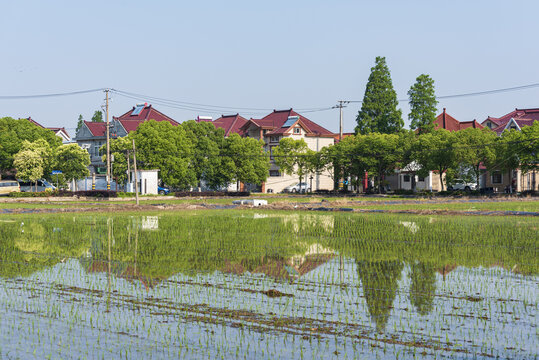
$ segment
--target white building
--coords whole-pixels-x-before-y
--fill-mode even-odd
[[[264,141],[264,149],[270,153],[271,165],[267,182],[262,184],[258,191],[280,193],[285,187],[299,183],[298,175],[289,175],[282,173],[271,157],[273,149],[283,137],[289,137],[296,140],[303,139],[311,150],[318,151],[324,147],[335,143],[335,134],[297,113],[292,109],[286,110],[276,110],[261,119],[252,119],[248,120],[238,115],[223,116],[213,121],[214,125],[225,129],[225,136],[235,133]],[[307,174],[304,181],[310,189],[312,177],[312,190],[333,190],[333,180],[328,172]]]

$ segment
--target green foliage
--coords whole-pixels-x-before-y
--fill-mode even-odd
[[[510,171],[519,167],[525,172],[539,169],[539,121],[535,121],[531,126],[523,126],[521,131],[513,129],[503,131],[497,149],[497,161],[493,169]]]
[[[370,133],[365,135],[359,135],[347,137],[336,145],[334,151],[335,157],[339,159],[339,165],[342,169],[344,177],[350,176],[354,176],[356,180],[356,185],[358,189],[360,179],[364,177],[364,172],[375,173],[378,183],[380,192],[385,177],[393,172],[398,166],[402,165],[405,150],[404,143],[405,135],[401,134],[392,134]]]
[[[132,144],[131,137],[127,136],[128,137],[121,137],[110,141],[110,154],[114,157],[114,161],[112,164],[112,175],[118,183],[127,183],[127,172],[128,168],[127,163],[127,157],[128,151],[132,149]],[[130,161],[132,171],[133,164],[132,159],[133,159],[132,150],[130,155]],[[105,163],[106,159],[106,155],[104,155],[103,160]]]
[[[55,170],[60,170],[64,179],[69,180],[75,179],[76,181],[90,175],[88,168],[90,164],[90,156],[88,152],[80,147],[76,144],[66,144],[61,146],[56,150],[55,159]]]
[[[103,114],[102,111],[98,110],[96,110],[93,115],[91,119],[92,122],[104,122],[103,118]],[[79,116],[79,121],[81,120],[81,116]]]
[[[34,182],[43,177],[43,159],[38,151],[28,150],[20,150],[14,157],[13,164],[17,172],[17,176],[19,179]]]
[[[531,126],[522,127],[521,134],[521,143],[517,144],[516,151],[519,155],[521,169],[525,172],[533,170],[539,170],[539,121],[535,121]]]
[[[139,125],[136,131],[129,134],[129,139],[134,139],[136,144],[136,151],[137,165],[138,169],[160,169],[159,175],[164,183],[172,187],[183,188],[188,188],[197,185],[196,173],[192,164],[194,151],[192,142],[185,130],[182,126],[175,126],[168,122],[164,121],[158,122],[154,120],[150,120]]]
[[[239,181],[243,183],[260,184],[266,180],[269,174],[270,163],[268,154],[263,151],[263,141],[247,137],[243,138],[237,134],[233,134],[226,139],[226,147],[223,155],[232,162],[225,162],[226,166],[232,171],[231,181]]]
[[[496,153],[495,146],[498,139],[495,133],[487,128],[482,129],[472,128],[468,128],[455,133],[456,141],[456,154],[460,167],[471,174],[477,185],[477,189],[480,189],[479,181],[481,173],[480,166],[483,165],[490,168],[495,164],[496,158]],[[464,176],[458,176],[463,178],[467,174],[463,174]]]
[[[393,88],[389,70],[386,64],[385,57],[377,57],[375,66],[371,70],[363,100],[362,106],[356,119],[358,124],[355,130],[356,134],[365,134],[373,132],[392,134],[400,131],[404,124],[402,117],[401,110],[397,108],[398,104],[396,92]]]
[[[430,171],[437,171],[439,176],[442,192],[444,189],[443,174],[449,169],[453,169],[457,167],[458,163],[458,152],[454,146],[456,143],[456,134],[444,129],[437,129],[429,133],[419,136],[418,140],[414,147],[412,156],[421,168],[418,173],[425,176]]]
[[[436,106],[438,102],[435,97],[434,80],[429,75],[423,74],[417,77],[416,82],[408,91],[410,110],[408,117],[411,122],[410,127],[413,130],[417,130],[419,134],[431,132],[434,128],[434,123],[436,116]]]
[[[216,127],[212,124],[208,122],[197,122],[193,120],[185,121],[181,126],[185,129],[187,135],[193,144],[193,159],[191,163],[193,169],[198,183],[205,182],[211,189],[217,189],[226,186],[231,182],[235,164],[231,158],[220,156],[224,153],[227,144],[224,134],[224,130]]]
[[[309,173],[315,172],[315,167],[323,166],[319,163],[318,163],[313,150],[309,149],[305,141],[301,139],[296,140],[291,138],[286,137],[281,139],[278,146],[273,149],[274,160],[276,165],[284,172],[290,175],[297,174],[300,182],[303,182],[304,177]]]
[[[24,139],[32,143],[41,138],[48,143],[51,149],[54,149],[62,144],[61,139],[50,130],[39,127],[30,122],[26,119],[14,119],[8,117],[0,118],[0,174],[13,169],[13,157],[21,150]]]
[[[80,132],[79,131],[82,127],[84,123],[84,120],[82,114],[80,114],[78,118],[76,130],[76,133]]]

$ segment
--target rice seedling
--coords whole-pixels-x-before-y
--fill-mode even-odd
[[[0,238],[0,356],[25,357],[157,358],[179,356],[186,358],[378,358],[455,357],[466,358],[528,358],[536,356],[537,276],[538,219],[524,217],[434,216],[341,213],[316,215],[304,212],[225,210],[209,210],[193,212],[47,214],[37,218],[30,214],[2,214]]]

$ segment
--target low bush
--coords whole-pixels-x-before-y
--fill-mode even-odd
[[[183,191],[179,191],[181,192],[176,192],[175,191],[174,196],[179,197],[209,197],[207,196],[222,197],[228,196],[233,197],[245,197],[250,196],[250,192],[246,191],[235,192],[221,191],[209,191],[197,192]]]
[[[80,197],[86,197],[105,198],[114,198],[118,197],[118,193],[116,191],[108,190],[86,190],[82,191],[78,191],[71,193],[74,195]]]

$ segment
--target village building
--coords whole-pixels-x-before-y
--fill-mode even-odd
[[[179,123],[156,109],[150,104],[145,103],[143,104],[138,104],[122,115],[118,117],[113,117],[110,123],[110,131],[109,138],[113,139],[126,136],[129,133],[136,130],[141,123],[151,120],[160,121],[167,121],[174,125],[179,125]],[[82,126],[77,133],[75,139],[78,145],[89,152],[91,163],[89,169],[92,174],[106,175],[106,165],[102,160],[103,153],[99,150],[106,142],[106,122],[94,122],[84,121]]]
[[[28,117],[27,120],[33,124],[39,127],[48,129],[54,132],[57,136],[61,138],[62,142],[62,143],[66,144],[71,142],[71,138],[68,133],[64,127],[45,127],[31,118],[32,117]]]
[[[311,150],[318,151],[324,147],[335,144],[336,135],[328,130],[299,114],[292,109],[276,110],[261,119],[245,119],[238,114],[223,116],[213,121],[214,126],[225,129],[225,136],[236,133],[242,136],[264,141],[264,150],[270,154],[271,165],[268,180],[259,187],[247,187],[247,189],[273,193],[282,192],[287,186],[296,184],[300,181],[297,175],[288,175],[281,171],[274,161],[272,154],[274,149],[282,138],[289,137],[296,140],[303,139]],[[308,174],[304,181],[312,191],[333,189],[333,179],[327,171],[320,173]]]
[[[515,169],[510,171],[506,171],[498,170],[486,173],[485,178],[485,186],[494,189],[499,192],[506,191],[505,192],[539,191],[539,170],[524,172],[520,169]],[[500,137],[505,130],[514,130],[521,131],[522,127],[533,125],[534,121],[539,121],[539,108],[520,109],[516,108],[515,110],[498,118],[489,116],[481,123],[485,126],[495,132]]]

